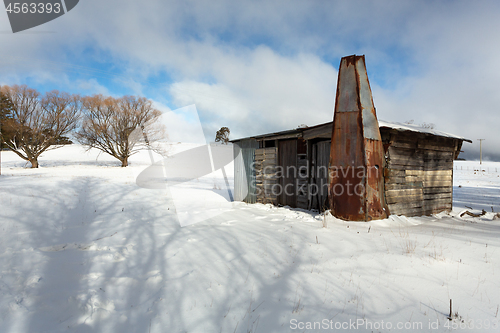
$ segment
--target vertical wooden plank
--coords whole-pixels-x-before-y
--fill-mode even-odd
[[[278,150],[279,160],[278,164],[281,172],[280,183],[280,188],[279,203],[283,205],[287,205],[291,207],[296,207],[296,186],[295,184],[298,172],[297,163],[297,139],[291,139],[289,140],[280,140]]]

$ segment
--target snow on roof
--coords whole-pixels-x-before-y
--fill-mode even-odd
[[[394,122],[387,122],[382,120],[378,120],[380,128],[384,127],[387,128],[391,128],[400,131],[407,131],[423,133],[444,137],[459,139],[465,141],[472,143],[472,141],[463,137],[458,136],[444,132],[433,130],[435,129],[425,128],[411,124],[405,124]]]
[[[394,122],[389,122],[381,120],[378,120],[379,126],[381,128],[389,128],[394,129],[398,131],[408,131],[433,135],[443,137],[458,139],[472,143],[472,141],[463,137],[448,133],[434,130],[435,129],[426,128],[411,124],[405,124]],[[300,127],[295,129],[276,132],[254,136],[232,140],[229,142],[235,142],[246,139],[263,139],[263,138],[289,134],[299,133],[302,131],[310,130],[319,127],[327,125],[333,124],[333,122],[327,122],[329,123],[324,123],[305,128]]]

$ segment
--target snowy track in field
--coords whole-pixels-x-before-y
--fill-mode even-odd
[[[447,332],[449,300],[453,299],[453,310],[469,325],[490,322],[489,332],[499,315],[500,222],[490,210],[500,211],[499,195],[500,179],[495,173],[455,170],[455,209],[452,213],[420,218],[395,217],[368,223],[350,223],[326,217],[327,228],[322,228],[324,217],[312,212],[255,204],[233,203],[206,221],[182,228],[176,216],[175,201],[182,200],[189,207],[190,195],[173,199],[167,191],[142,189],[135,184],[135,178],[148,164],[148,154],[133,157],[129,168],[119,168],[113,160],[93,152],[86,154],[76,144],[43,155],[38,170],[22,169],[24,163],[11,154],[3,152],[0,188],[0,332],[307,332],[322,331],[306,328],[316,322],[338,324],[361,320],[366,323],[412,324],[409,330],[383,329],[379,331],[427,332],[430,324],[438,323],[435,332]],[[219,174],[201,178],[189,185],[197,196],[207,191],[216,194],[225,183]],[[457,218],[467,205],[475,211],[488,210],[487,214],[478,218]],[[359,326],[357,332],[376,331],[367,326]],[[468,165],[472,167],[474,162],[458,162],[454,166]],[[460,332],[477,332],[477,329],[465,328]]]

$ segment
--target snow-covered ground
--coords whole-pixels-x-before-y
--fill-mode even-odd
[[[454,167],[454,205],[455,209],[468,209],[472,208],[480,211],[483,209],[492,213],[492,207],[495,212],[500,212],[500,163],[496,162],[484,162],[480,165],[478,161],[456,161]]]
[[[149,165],[148,153],[133,156],[130,167],[120,169],[118,161],[94,151],[86,153],[77,144],[43,154],[39,169],[25,169],[25,162],[9,152],[2,152],[2,173],[0,181],[0,332],[324,332],[345,331],[370,332],[446,332],[453,326],[464,332],[492,332],[500,330],[500,220],[493,220],[495,212],[500,211],[500,164],[469,162],[455,162],[455,210],[450,214],[415,218],[395,217],[370,223],[347,223],[327,215],[324,229],[324,216],[309,212],[258,204],[233,203],[205,221],[185,227],[179,225],[175,203],[193,208],[195,214],[203,214],[211,199],[200,205],[200,193],[207,193],[206,198],[225,196],[222,174],[209,175],[193,181],[180,197],[173,198],[170,190],[153,190],[137,187],[135,180],[138,174]],[[488,213],[480,218],[457,216],[467,207]],[[458,318],[449,322],[450,298]],[[172,150],[189,148],[179,145]]]

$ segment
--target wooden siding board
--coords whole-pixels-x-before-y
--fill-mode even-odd
[[[402,203],[414,202],[418,202],[422,203],[424,201],[424,197],[423,194],[419,194],[421,195],[407,195],[400,197],[386,197],[386,201],[388,205]]]
[[[255,151],[255,165],[257,186],[257,202],[267,204],[265,203],[270,203],[274,205],[278,204],[277,196],[273,192],[273,186],[279,182],[276,175],[276,165],[277,147],[271,147],[269,148],[260,148]]]
[[[410,176],[414,176],[433,177],[447,177],[447,176],[451,177],[452,175],[452,170],[432,171],[411,170],[405,170],[405,175]]]
[[[411,202],[400,203],[392,204],[388,204],[389,208],[390,211],[393,212],[397,211],[401,211],[405,209],[409,209],[422,208],[423,205],[422,202],[417,202],[413,201]]]
[[[417,167],[412,167],[413,170],[430,171],[449,170],[453,167],[453,163],[451,162],[447,164],[437,165],[429,165]],[[402,164],[387,163],[387,167],[388,167],[394,170],[407,170],[409,166]]]
[[[447,201],[450,201],[452,197],[452,192],[449,193],[443,193],[425,194],[423,196],[424,200],[445,199],[447,199]]]
[[[385,185],[385,189],[386,191],[391,190],[397,190],[410,189],[423,188],[423,183],[421,182],[417,183],[386,183]]]
[[[397,197],[413,195],[423,194],[423,192],[422,188],[416,188],[414,189],[405,189],[393,190],[389,190],[385,191],[386,197]]]
[[[282,171],[283,170],[282,174],[280,178],[281,194],[278,200],[280,204],[292,207],[296,207],[296,201],[297,197],[296,193],[295,176],[295,172],[297,169],[297,140],[279,140],[278,155],[279,153],[278,164]],[[289,172],[291,169],[292,173]]]
[[[389,133],[385,132],[382,139],[386,145],[386,153],[387,163],[384,171],[386,200],[391,214],[411,216],[426,215],[452,209],[453,161],[457,145],[455,139],[443,138],[426,135],[393,132]]]
[[[452,193],[453,191],[453,187],[451,186],[446,186],[442,187],[428,187],[423,189],[424,193],[425,194],[444,193]]]

